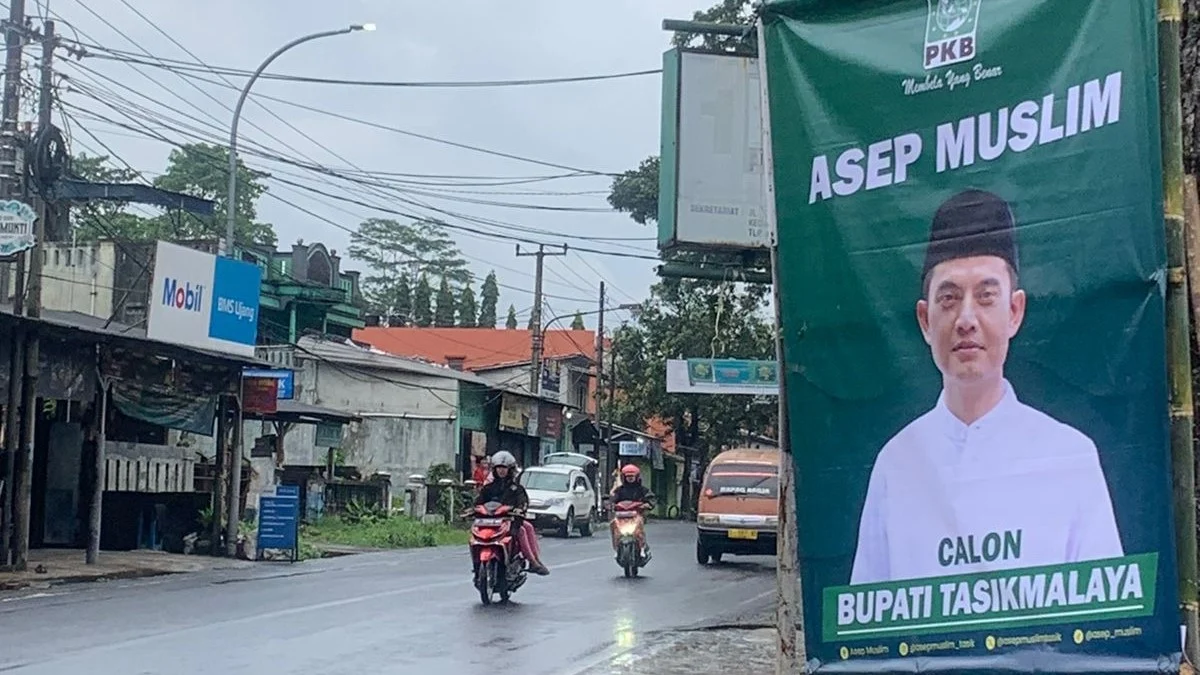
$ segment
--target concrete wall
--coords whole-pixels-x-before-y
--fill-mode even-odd
[[[68,242],[47,243],[43,247],[43,281],[42,300],[45,310],[70,311],[107,318],[111,313],[114,299],[115,247],[112,242],[101,242],[73,245]],[[15,268],[9,267],[8,295],[4,302],[11,302]]]
[[[357,366],[345,366],[299,358],[297,377],[298,398],[304,402],[362,415],[365,420],[346,426],[343,449],[345,463],[357,466],[365,475],[377,471],[390,471],[394,481],[405,480],[410,473],[424,473],[433,462],[454,464],[458,447],[457,425],[458,393],[456,380],[395,371],[375,370]],[[324,465],[327,449],[314,447],[315,427],[297,425],[284,440],[287,464]]]
[[[560,389],[558,400],[563,404],[594,412],[594,392],[588,370],[564,365],[562,369]],[[475,372],[479,377],[499,386],[516,387],[529,392],[529,365],[519,365],[514,367],[492,369]]]

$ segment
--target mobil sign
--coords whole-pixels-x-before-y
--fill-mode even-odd
[[[160,241],[157,245],[152,286],[150,290],[147,334],[149,338],[181,345],[253,357],[257,331],[261,270],[255,265]]]

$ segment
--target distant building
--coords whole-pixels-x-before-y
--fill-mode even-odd
[[[256,247],[240,247],[235,251],[240,259],[257,264],[263,270],[258,336],[259,344],[292,344],[307,331],[349,338],[353,331],[364,326],[359,276],[357,271],[341,271],[339,255],[320,244],[298,244],[289,251],[278,251]],[[87,243],[47,242],[41,248],[43,259],[42,296],[43,307],[48,310],[72,311],[144,329],[150,300],[156,242],[101,240]],[[211,253],[218,252],[218,240],[177,241],[181,245]],[[11,289],[4,302],[12,303]]]

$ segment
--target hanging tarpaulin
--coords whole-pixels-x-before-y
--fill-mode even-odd
[[[1165,282],[1154,3],[1123,0],[909,0],[899,1],[797,0],[767,4],[760,58],[765,64],[778,236],[782,327],[791,432],[796,468],[805,634],[811,672],[1067,673],[1175,672],[1180,650],[1169,465],[1163,286]]]
[[[206,436],[214,436],[214,422],[219,396],[193,396],[163,389],[144,387],[121,381],[114,381],[111,390],[111,400],[123,415],[153,424]]]

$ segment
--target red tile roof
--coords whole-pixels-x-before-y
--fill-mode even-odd
[[[531,331],[522,329],[456,328],[370,327],[354,330],[353,339],[394,355],[419,358],[445,365],[451,360],[462,359],[464,370],[476,370],[492,368],[503,365],[517,365],[531,362]],[[546,358],[580,355],[595,360],[595,332],[590,330],[550,330],[545,332],[543,352]]]

